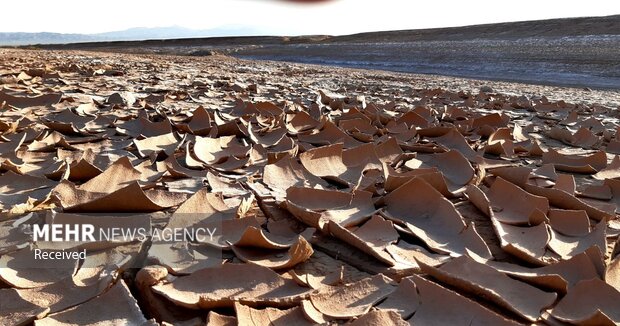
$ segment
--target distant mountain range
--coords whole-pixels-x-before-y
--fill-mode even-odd
[[[103,42],[156,39],[169,39],[211,37],[236,36],[241,35],[256,35],[261,33],[261,30],[252,27],[242,26],[225,26],[212,29],[200,30],[191,29],[178,26],[172,26],[168,27],[156,27],[152,28],[142,27],[127,29],[127,30],[93,34],[78,34],[52,33],[46,32],[36,33],[14,32],[4,33],[0,32],[0,45],[19,46],[23,45],[46,44],[61,44],[91,42]]]

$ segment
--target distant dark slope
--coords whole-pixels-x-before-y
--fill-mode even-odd
[[[84,40],[77,41],[73,44],[56,44],[40,45],[41,48],[54,49],[86,49],[111,48],[164,47],[205,46],[267,45],[302,44],[346,42],[399,42],[431,40],[447,41],[452,40],[487,39],[513,39],[529,37],[554,36],[605,35],[620,35],[620,15],[600,17],[570,18],[477,25],[457,27],[375,32],[364,33],[342,36],[328,36],[324,35],[287,37],[281,36],[255,36],[161,39],[154,39],[143,41],[113,41],[104,42]]]
[[[267,36],[263,37],[258,37],[250,36],[248,37],[224,37],[202,38],[161,39],[138,41],[122,41],[100,42],[90,42],[63,44],[50,44],[36,45],[36,47],[48,49],[85,49],[108,48],[156,47],[177,46],[196,46],[211,45],[215,46],[222,45],[241,45],[264,44],[280,44],[284,43],[284,38]]]
[[[364,33],[334,37],[329,40],[335,42],[395,42],[425,40],[455,40],[480,39],[509,39],[530,37],[555,36],[606,35],[620,35],[620,15],[600,17],[568,18],[557,19],[488,24],[458,27],[393,31],[387,31]]]
[[[293,37],[271,36],[250,36],[228,37],[192,38],[168,39],[158,39],[139,41],[123,41],[101,42],[88,42],[64,44],[48,44],[36,45],[37,48],[51,49],[109,49],[115,48],[122,49],[144,47],[189,47],[212,46],[233,46],[256,45],[274,45],[295,44],[320,43],[331,38],[332,36],[318,35],[316,36],[297,36]]]

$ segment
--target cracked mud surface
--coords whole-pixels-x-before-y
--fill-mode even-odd
[[[273,62],[253,62],[215,55],[207,58],[56,51],[0,50],[0,325],[145,324],[213,325],[356,324],[541,324],[620,324],[617,306],[620,296],[619,224],[616,213],[620,198],[619,92],[601,91],[391,73]],[[221,232],[207,241],[171,243],[137,239],[89,243],[32,242],[31,225],[49,223],[160,229],[216,226]],[[87,257],[63,261],[53,268],[38,268],[29,251],[35,247],[49,250],[87,248]]]

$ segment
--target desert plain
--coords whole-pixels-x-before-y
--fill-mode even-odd
[[[620,91],[612,89],[572,88],[241,59],[218,55],[204,57],[58,50],[0,49],[0,325],[307,325],[320,324],[383,325],[612,325],[620,323],[620,224],[616,213],[620,211]],[[160,242],[149,238],[88,243],[52,243],[33,240],[32,224],[87,223],[102,227],[113,225],[153,229],[203,227],[217,228],[217,236],[204,241]],[[87,249],[86,258],[68,259],[48,268],[32,260],[31,249]]]

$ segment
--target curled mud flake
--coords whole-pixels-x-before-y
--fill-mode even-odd
[[[247,157],[252,146],[245,146],[237,141],[234,136],[228,136],[217,138],[198,137],[197,135],[193,149],[193,154],[202,162],[209,165],[220,164],[224,162],[228,159],[235,158],[239,159]]]
[[[186,194],[180,193],[174,193],[162,190],[143,190],[137,182],[133,181],[124,187],[109,193],[102,193],[86,191],[67,182],[62,182],[53,190],[53,195],[59,199],[64,210],[68,212],[152,212],[179,205],[187,199]]]
[[[420,298],[415,284],[412,279],[406,278],[401,280],[396,290],[377,306],[378,309],[390,310],[394,310],[399,314],[402,319],[409,319],[416,311],[419,307],[420,303]]]
[[[237,314],[237,319],[238,325],[258,326],[267,325],[279,326],[298,325],[302,326],[305,325],[314,325],[314,322],[306,318],[301,307],[296,307],[284,310],[269,307],[262,309],[255,309],[248,306],[237,303],[235,303],[235,310]]]
[[[36,96],[30,96],[14,95],[8,94],[3,91],[0,91],[0,103],[4,102],[8,105],[17,108],[22,109],[30,107],[43,106],[50,106],[59,103],[62,97],[62,93],[48,94]]]
[[[549,148],[549,150],[543,154],[543,164],[552,163],[557,170],[568,172],[590,174],[594,174],[606,168],[607,166],[607,159],[605,151],[599,151],[593,154],[584,156],[568,155],[561,154],[553,149]]]
[[[550,225],[553,230],[563,235],[578,237],[587,235],[590,231],[590,222],[586,212],[582,210],[572,210],[550,209],[548,216]]]
[[[356,159],[352,158],[345,160],[345,152],[341,143],[333,145],[315,148],[300,154],[300,160],[303,166],[312,174],[317,177],[346,186],[350,186],[356,184],[365,170],[380,167],[380,162],[378,165],[371,161],[373,157],[359,157]],[[373,151],[374,159],[378,160]]]
[[[620,178],[620,156],[616,155],[613,158],[607,167],[601,170],[591,177],[595,179],[600,180]]]
[[[253,124],[251,122],[248,126],[248,131],[250,138],[255,144],[259,144],[267,148],[272,147],[276,145],[284,138],[287,133],[287,130],[285,126],[280,126],[276,128],[267,128],[260,130]]]
[[[557,298],[556,294],[543,291],[525,283],[513,279],[493,268],[477,262],[465,255],[454,259],[438,267],[432,267],[421,263],[422,270],[441,282],[457,288],[465,292],[491,300],[500,306],[511,311],[528,320],[534,322],[538,320],[543,310],[551,306]]]
[[[555,188],[548,188],[535,185],[529,182],[532,169],[525,167],[507,167],[503,168],[492,169],[491,173],[515,184],[531,194],[548,198],[549,204],[558,208],[573,210],[585,210],[589,218],[596,220],[607,220],[612,219],[615,214],[615,205],[611,203],[599,203],[595,206],[563,190]],[[612,179],[608,179],[606,183],[611,189],[613,195]],[[568,179],[572,179],[572,175],[566,175]]]
[[[421,261],[431,266],[437,266],[452,258],[448,255],[435,254],[420,246],[410,244],[404,241],[399,241],[397,244],[389,245],[385,249],[392,257],[395,262],[406,265],[413,266],[416,271],[419,270],[419,266],[417,262]]]
[[[178,125],[176,126],[192,134],[200,136],[207,136],[211,130],[212,125],[211,121],[211,117],[209,113],[203,106],[200,106],[194,110],[191,117],[187,123]]]
[[[459,152],[465,157],[472,162],[475,162],[478,155],[471,147],[461,133],[460,133],[455,129],[451,129],[449,132],[442,136],[434,138],[430,138],[431,141],[436,143],[448,149],[455,150]]]
[[[477,208],[489,217],[490,217],[494,230],[500,241],[500,245],[503,250],[521,259],[537,265],[547,265],[548,261],[556,258],[548,252],[547,248],[550,238],[549,232],[546,223],[542,222],[534,226],[518,226],[502,223],[495,218],[495,213],[490,206],[490,202],[485,193],[475,186],[469,185],[466,192],[467,197],[472,203]]]
[[[445,198],[431,186],[422,179],[414,178],[384,197],[385,206],[384,211],[385,216],[399,224],[403,224],[414,234],[428,245],[434,252],[458,256],[464,254],[466,247],[484,257],[492,257],[489,249],[472,225],[466,225],[462,217],[451,202]]]
[[[340,286],[327,287],[311,295],[310,299],[314,307],[323,314],[329,317],[339,319],[348,319],[354,317],[360,316],[367,313],[373,305],[384,299],[391,293],[395,291],[396,287],[392,284],[388,278],[381,274],[361,280],[357,282]]]
[[[89,285],[78,285],[73,279],[69,278],[63,280],[46,286],[30,289],[0,289],[0,319],[7,318],[10,320],[16,319],[22,322],[26,322],[35,318],[41,318],[45,316],[49,313],[55,313],[61,311],[88,301],[98,296],[106,291],[112,283],[112,276],[102,276]]]
[[[411,324],[406,321],[396,312],[392,310],[373,310],[366,314],[356,319],[348,325],[358,326],[365,325],[383,325],[406,326]]]
[[[350,148],[358,146],[364,143],[360,141],[347,134],[339,128],[331,121],[326,121],[323,125],[321,130],[315,133],[311,134],[300,134],[297,136],[299,141],[308,143],[319,146],[340,143],[342,143],[343,148]]]
[[[325,229],[329,221],[333,221],[344,227],[353,226],[360,224],[377,212],[377,210],[371,200],[372,194],[365,191],[356,191],[352,194],[339,191],[292,187],[287,190],[287,208],[289,212],[298,219],[308,225],[317,229]]]
[[[274,269],[286,269],[291,268],[298,264],[307,261],[314,252],[311,245],[301,236],[299,236],[296,243],[294,243],[287,249],[266,250],[252,247],[236,245],[231,248],[237,257],[244,262]],[[248,240],[243,238],[239,241]]]
[[[384,249],[398,240],[398,234],[394,228],[391,221],[387,221],[375,214],[373,217],[358,228],[352,231],[344,227],[333,221],[330,221],[328,227],[329,232],[335,237],[346,242],[355,247],[376,258],[382,262],[390,266],[394,266],[395,262]]]
[[[293,135],[304,132],[311,131],[312,129],[316,129],[320,127],[320,122],[312,117],[305,111],[301,111],[288,116],[286,125],[288,132]]]
[[[166,134],[138,140],[133,139],[133,143],[141,157],[148,157],[152,155],[158,155],[163,152],[164,157],[171,156],[183,141],[183,139],[179,139],[178,136],[173,133]]]
[[[206,325],[211,326],[234,326],[238,325],[238,321],[237,317],[233,316],[222,315],[217,313],[213,311],[210,311],[207,316],[206,321]]]
[[[536,225],[545,221],[549,205],[547,198],[533,195],[525,191],[512,183],[507,181],[500,177],[496,179],[489,191],[489,199],[493,209],[495,217],[499,222],[515,225]]]
[[[580,282],[567,293],[557,304],[551,311],[551,315],[558,320],[574,324],[603,325],[617,325],[620,321],[620,312],[617,308],[617,303],[620,298],[620,292],[600,279],[595,278],[588,280],[584,280]]]
[[[602,253],[606,251],[607,246],[606,235],[605,235],[607,226],[605,221],[601,221],[590,231],[584,235],[578,236],[570,236],[559,233],[552,226],[550,230],[551,238],[548,245],[551,250],[558,254],[564,259],[570,258],[592,247],[597,247]]]
[[[408,321],[412,324],[450,324],[454,325],[464,323],[471,325],[519,325],[519,323],[507,319],[477,303],[459,294],[417,275],[409,277],[415,284],[420,299],[419,306],[413,316]],[[445,307],[450,307],[450,309],[445,309]]]
[[[222,255],[221,249],[205,244],[194,244],[185,241],[171,244],[163,241],[158,242],[153,242],[149,248],[148,254],[148,258],[150,262],[166,267],[172,273],[176,275],[183,275],[190,274],[198,270],[210,267],[216,267],[224,263]]]
[[[558,140],[568,145],[582,148],[587,149],[591,148],[600,142],[600,138],[592,133],[589,129],[584,128],[580,128],[577,132],[573,134],[568,130],[557,127],[553,127],[549,132],[548,135],[550,138]]]
[[[441,172],[451,192],[453,193],[462,191],[464,186],[470,183],[474,177],[475,171],[470,163],[462,154],[455,150],[447,151],[449,152],[427,155],[421,155],[417,158],[425,163],[423,166],[436,167],[440,173]]]
[[[327,182],[316,176],[310,173],[307,169],[297,162],[297,160],[289,155],[286,155],[276,162],[265,166],[263,176],[263,182],[274,192],[274,197],[279,198],[284,198],[288,188],[295,187],[317,187],[322,188],[327,187]]]
[[[96,325],[102,323],[101,319],[104,317],[106,323],[133,325],[147,325],[147,321],[139,307],[137,302],[130,292],[123,280],[120,280],[106,292],[98,297],[85,303],[58,313],[51,314],[40,320],[35,321],[35,325],[73,325],[77,324],[86,325]]]
[[[483,259],[474,255],[470,255],[478,262],[491,267],[511,277],[530,284],[543,290],[556,292],[562,295],[566,294],[568,290],[581,281],[593,278],[601,278],[597,265],[603,263],[602,259],[597,259],[597,255],[600,258],[600,250],[592,248],[587,251],[579,254],[567,260],[563,260],[556,263],[541,267],[535,268],[526,267],[516,264],[495,261]],[[597,250],[593,255],[589,254],[592,250]]]
[[[605,281],[614,288],[618,291],[620,291],[620,256],[615,256],[617,257],[613,258],[607,266],[605,276]],[[615,245],[618,247],[618,244]]]
[[[206,268],[195,272],[187,276],[180,277],[169,283],[156,284],[152,287],[153,291],[161,295],[176,304],[184,307],[193,308],[210,309],[220,307],[233,307],[235,302],[247,304],[268,304],[272,306],[288,306],[300,302],[309,295],[308,289],[300,287],[293,281],[282,277],[268,268],[249,264],[224,264],[220,267]]]
[[[68,259],[56,260],[46,265],[47,268],[41,268],[34,256],[33,252],[31,248],[25,248],[0,256],[0,279],[4,282],[16,288],[29,289],[40,287],[58,282],[64,279],[70,279],[78,269],[79,259]]]

